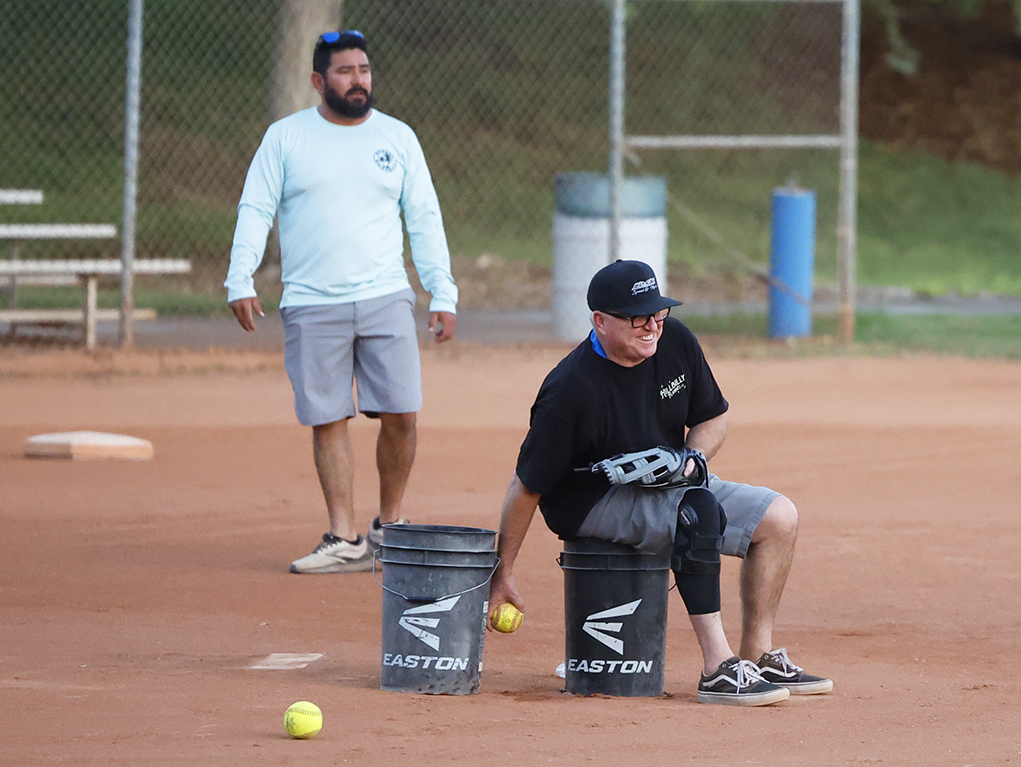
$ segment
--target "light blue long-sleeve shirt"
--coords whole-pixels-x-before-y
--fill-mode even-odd
[[[422,149],[411,127],[374,109],[360,125],[344,126],[327,121],[312,107],[270,124],[248,171],[240,202],[227,279],[228,301],[255,296],[253,276],[263,258],[267,237],[276,215],[279,225],[283,290],[281,307],[353,302],[390,294],[410,287],[404,265],[401,215],[403,211],[414,263],[423,287],[432,295],[430,311],[455,311],[458,293],[451,274],[449,254],[439,204]]]

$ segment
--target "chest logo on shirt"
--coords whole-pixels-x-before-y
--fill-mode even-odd
[[[395,170],[397,166],[396,157],[390,152],[384,149],[380,149],[374,153],[373,158],[378,167],[387,172],[391,172]]]
[[[686,388],[685,376],[683,373],[682,375],[674,379],[661,387],[659,392],[661,399],[670,399],[682,390]]]

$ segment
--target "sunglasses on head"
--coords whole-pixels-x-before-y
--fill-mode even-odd
[[[317,43],[331,45],[335,43],[340,39],[342,35],[349,35],[364,39],[364,34],[356,30],[346,30],[342,32],[334,31],[329,31],[321,34]]]

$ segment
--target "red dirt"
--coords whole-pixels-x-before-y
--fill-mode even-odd
[[[713,468],[725,476],[773,485],[797,501],[803,518],[798,553],[779,617],[777,637],[798,663],[836,680],[833,694],[794,699],[762,710],[696,705],[698,652],[678,598],[672,594],[665,697],[650,699],[577,698],[564,694],[553,670],[563,655],[563,601],[557,539],[536,520],[521,556],[517,574],[528,604],[524,625],[515,635],[488,635],[480,695],[439,697],[379,691],[381,591],[370,575],[294,576],[286,565],[315,544],[326,518],[312,467],[308,432],[293,421],[289,386],[279,367],[262,361],[170,374],[125,364],[131,375],[54,375],[84,356],[52,355],[44,374],[0,378],[0,515],[4,530],[0,564],[0,764],[109,765],[363,764],[590,763],[594,764],[949,765],[1021,763],[1016,655],[1021,609],[1018,568],[1021,425],[1021,364],[929,357],[898,359],[712,360],[732,407],[731,434]],[[460,347],[424,353],[426,400],[407,510],[416,522],[493,527],[537,385],[563,349]],[[150,463],[25,460],[20,449],[30,434],[79,429],[111,431],[150,439],[157,453]],[[374,515],[373,423],[360,418],[353,429],[358,465],[356,504],[363,525]],[[287,705],[302,698],[316,702],[325,713],[325,729],[311,742],[287,739],[281,722]],[[324,657],[299,671],[255,671],[246,667],[271,652],[322,653]],[[724,619],[735,641],[738,624],[735,560],[724,568]]]

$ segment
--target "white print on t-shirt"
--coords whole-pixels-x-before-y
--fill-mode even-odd
[[[657,282],[655,277],[652,277],[646,280],[634,283],[631,290],[633,296],[642,293],[647,292],[650,290],[657,289]]]
[[[686,387],[685,379],[685,375],[681,375],[660,388],[660,395],[661,399],[671,398],[680,391]]]

